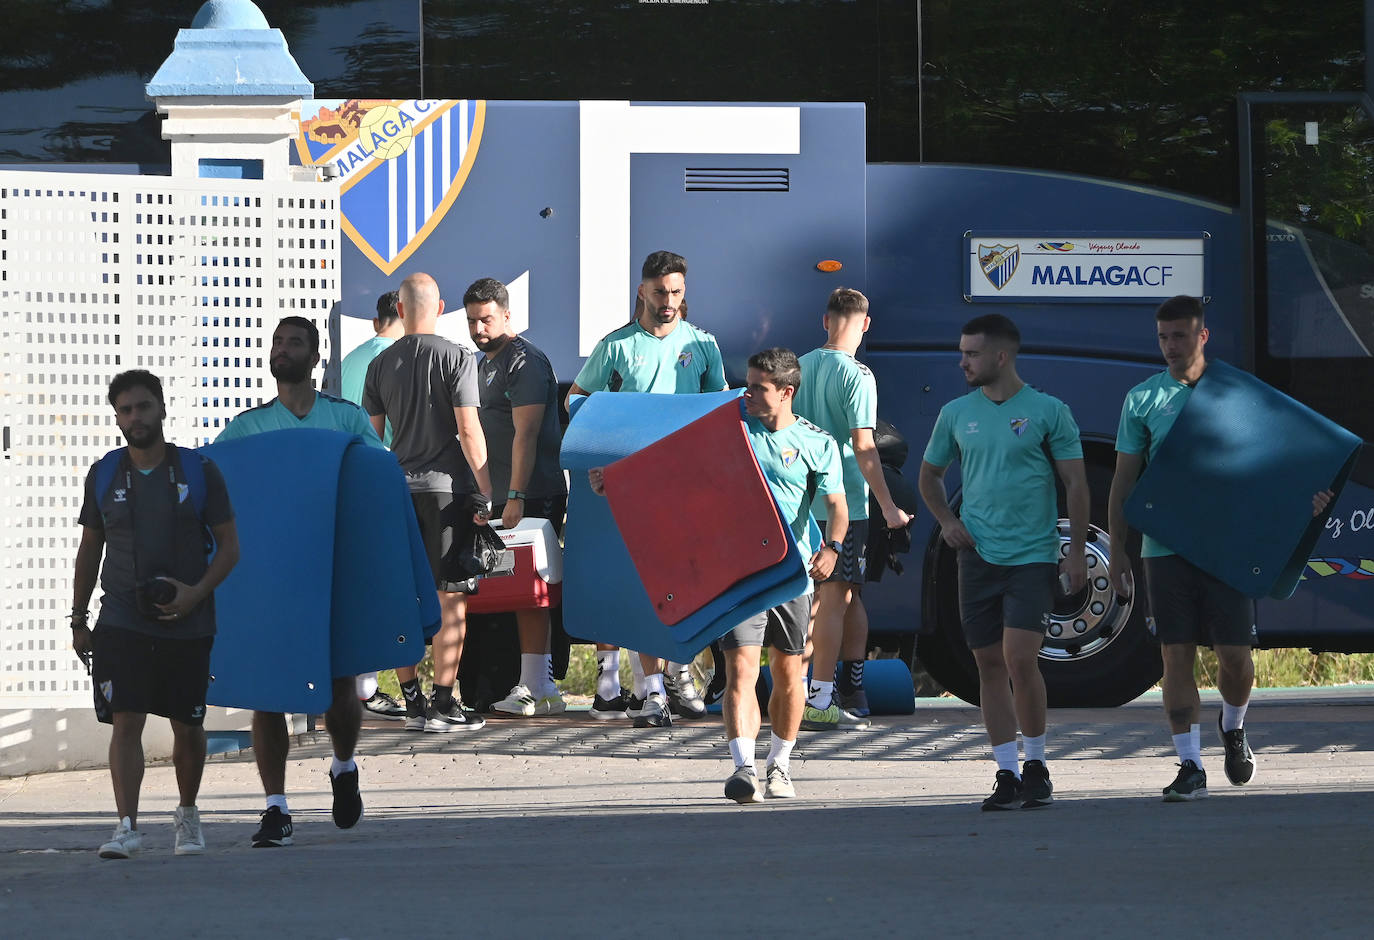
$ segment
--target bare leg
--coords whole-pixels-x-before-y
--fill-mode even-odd
[[[141,785],[144,773],[144,754],[141,741],[141,736],[146,722],[146,713],[114,712],[112,734],[109,750],[110,773],[119,817],[129,817],[132,827],[136,828]]]
[[[352,758],[356,749],[362,718],[362,706],[356,695],[355,681],[353,677],[337,677],[332,682],[333,700],[325,716],[326,729],[330,735],[334,756],[342,762]]]
[[[806,702],[805,661],[802,655],[786,653],[770,646],[770,669],[773,681],[773,687],[769,702],[769,716],[772,733],[784,741],[795,741],[799,732]]]
[[[171,719],[170,723],[174,734],[173,759],[181,806],[195,806],[206,760],[206,734],[203,726],[192,726]]]
[[[722,702],[722,711],[728,740],[740,737],[757,738],[761,725],[761,717],[755,687],[759,675],[761,647],[753,646],[725,649],[726,688]]]
[[[817,584],[815,589],[816,599],[815,615],[810,636],[813,651],[812,678],[819,681],[833,681],[844,629],[846,611],[853,597],[852,586],[845,582],[829,581]]]
[[[1189,731],[1191,725],[1199,721],[1200,699],[1194,674],[1196,644],[1163,644],[1161,649],[1164,669],[1162,702],[1172,734],[1181,734]]]
[[[268,796],[285,793],[285,774],[290,742],[285,715],[281,713],[255,712],[252,721],[252,738],[255,760],[264,792]]]
[[[994,747],[1015,740],[1017,730],[1016,713],[1010,683],[1010,675],[1005,662],[1002,643],[995,643],[972,651],[978,668],[979,676],[981,710],[985,726],[990,742]]]
[[[1248,704],[1254,681],[1254,663],[1251,650],[1248,646],[1232,645],[1218,645],[1213,648],[1218,658],[1218,687],[1224,701],[1234,707]]]
[[[1006,629],[1003,634],[1003,657],[1010,677],[1016,717],[1022,734],[1028,737],[1038,737],[1045,733],[1047,700],[1045,685],[1038,661],[1038,655],[1044,635],[1033,630]]]
[[[440,591],[439,595],[442,623],[441,629],[434,637],[432,643],[432,653],[434,664],[434,681],[436,685],[456,686],[458,669],[464,643],[466,626],[465,620],[466,594]]]
[[[520,650],[522,654],[545,654],[550,652],[550,617],[547,609],[540,608],[516,610],[516,617]]]

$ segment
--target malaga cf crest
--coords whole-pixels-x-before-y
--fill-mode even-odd
[[[341,183],[341,227],[358,248],[386,274],[391,274],[417,249],[456,200],[472,168],[480,142],[486,111],[484,101],[352,99],[304,102],[296,148],[303,163],[334,164]]]
[[[1001,290],[1014,274],[1019,263],[1020,245],[1007,246],[998,244],[989,246],[979,244],[978,249],[978,259],[983,272],[996,289]]]

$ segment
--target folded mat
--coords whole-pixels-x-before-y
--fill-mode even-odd
[[[423,655],[423,637],[439,625],[438,603],[404,478],[393,456],[341,431],[303,429],[270,432],[202,448],[224,475],[234,507],[241,560],[215,594],[219,632],[212,652],[210,704],[278,712],[323,713],[331,702],[331,677],[419,662]]]
[[[1311,502],[1314,492],[1329,489],[1339,495],[1360,451],[1362,439],[1252,376],[1221,361],[1212,360],[1125,504],[1128,521],[1184,558],[1250,597],[1287,598],[1295,591],[1310,552],[1323,530],[1326,514],[1313,518]]]

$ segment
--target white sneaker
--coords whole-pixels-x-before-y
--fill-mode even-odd
[[[765,792],[767,799],[788,799],[796,797],[796,792],[787,771],[775,763],[769,763],[766,769],[766,788]]]
[[[522,717],[532,717],[535,713],[535,699],[530,689],[522,684],[516,684],[504,699],[492,704],[491,708],[493,712]]]
[[[567,709],[566,703],[557,687],[554,687],[535,701],[535,716],[549,716],[563,714]]]
[[[174,855],[199,855],[205,851],[205,842],[197,806],[182,807],[178,806],[174,811],[175,835]]]
[[[142,848],[141,834],[132,828],[132,824],[130,818],[126,816],[121,819],[119,823],[114,829],[111,839],[99,847],[99,857],[105,859],[127,859],[138,853]]]

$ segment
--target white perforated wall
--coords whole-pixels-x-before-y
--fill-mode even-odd
[[[63,707],[90,702],[90,681],[70,648],[68,624],[82,485],[87,470],[100,455],[123,444],[105,396],[109,379],[127,368],[145,368],[160,376],[167,400],[166,438],[188,447],[211,442],[228,418],[276,394],[266,359],[272,328],[286,314],[307,317],[321,329],[321,378],[328,355],[328,317],[339,296],[338,189],[335,183],[193,180],[100,174],[0,172],[0,558],[0,701],[6,707]]]

